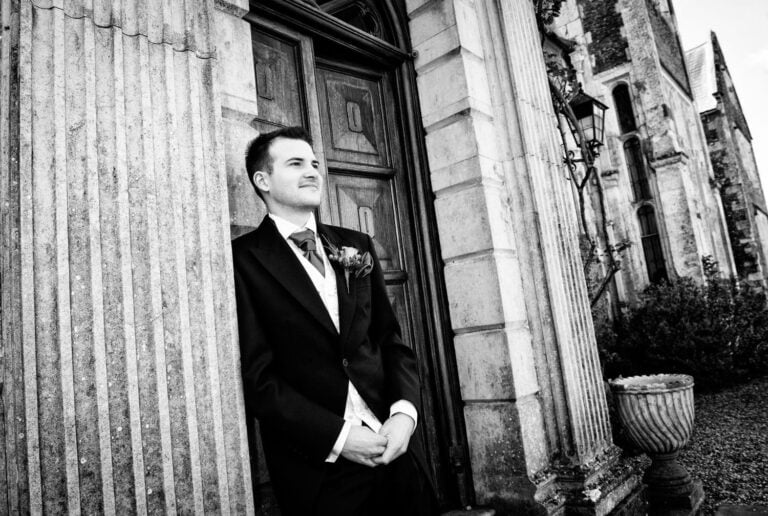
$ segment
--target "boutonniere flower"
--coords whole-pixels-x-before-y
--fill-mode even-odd
[[[337,262],[343,268],[347,290],[349,294],[349,280],[351,274],[356,278],[360,278],[369,275],[373,268],[373,260],[370,252],[362,252],[356,248],[347,246],[336,246],[326,240],[326,248],[328,259],[333,262]]]

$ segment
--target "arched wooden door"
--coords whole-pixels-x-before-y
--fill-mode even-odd
[[[471,503],[464,432],[453,355],[444,342],[450,342],[440,269],[434,244],[436,237],[429,199],[421,138],[415,119],[416,103],[407,53],[393,43],[398,29],[391,14],[397,1],[332,0],[320,3],[325,10],[298,0],[263,0],[252,4],[252,35],[259,115],[252,123],[259,132],[299,124],[309,129],[315,142],[315,151],[327,176],[327,195],[318,215],[322,221],[363,231],[374,237],[377,253],[381,260],[391,300],[401,323],[406,343],[413,348],[418,358],[423,387],[422,400],[424,409],[417,429],[425,441],[442,506],[451,508]],[[267,478],[262,465],[254,478],[257,485]],[[264,489],[258,487],[256,495],[258,502]]]

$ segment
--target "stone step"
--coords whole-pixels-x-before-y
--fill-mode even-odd
[[[768,516],[768,506],[749,505],[727,504],[723,504],[718,507],[715,516]]]

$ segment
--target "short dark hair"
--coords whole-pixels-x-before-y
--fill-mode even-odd
[[[282,138],[306,141],[311,147],[312,143],[311,137],[303,127],[296,126],[292,126],[261,134],[249,143],[247,149],[245,163],[248,177],[258,196],[263,199],[261,191],[256,187],[253,176],[256,171],[262,170],[268,173],[272,173],[272,160],[269,150],[271,145],[276,139]]]

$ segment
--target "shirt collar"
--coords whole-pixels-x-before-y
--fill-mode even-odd
[[[279,232],[283,238],[287,240],[290,235],[295,232],[304,229],[304,228],[312,230],[315,234],[317,239],[317,226],[314,213],[310,213],[309,218],[303,226],[298,226],[291,222],[274,214],[269,213],[269,217],[273,220]]]

